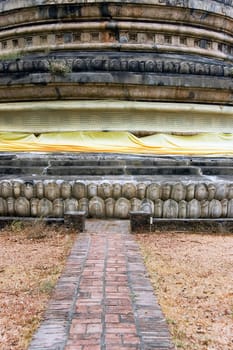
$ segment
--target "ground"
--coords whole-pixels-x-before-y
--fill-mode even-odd
[[[194,350],[233,350],[233,344],[233,235],[220,235],[181,233],[172,232],[168,233],[138,234],[137,239],[140,244],[147,268],[158,299],[167,320],[177,349]]]
[[[219,235],[165,232],[163,233],[141,234],[134,235],[139,243],[157,296],[169,325],[175,345],[177,350],[233,350],[233,235]],[[71,231],[62,227],[44,227],[41,223],[23,228],[22,223],[16,222],[9,227],[0,231],[0,338],[1,350],[26,350],[31,337],[38,325],[52,290],[61,271],[76,235]]]
[[[26,350],[33,333],[38,326],[47,303],[57,279],[61,272],[75,237],[74,231],[63,228],[48,226],[47,227],[40,223],[23,227],[22,222],[15,222],[10,227],[0,230],[0,338],[1,350]]]

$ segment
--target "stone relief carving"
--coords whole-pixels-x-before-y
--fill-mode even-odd
[[[64,212],[74,211],[78,211],[78,200],[74,198],[68,198],[64,200]]]
[[[139,211],[141,206],[141,202],[143,202],[138,198],[133,198],[129,201],[131,202],[131,211]]]
[[[8,213],[6,200],[5,199],[0,197],[0,215],[3,216],[7,215]]]
[[[193,199],[193,200],[187,203],[187,217],[190,218],[194,218],[192,219],[199,218],[201,215],[201,207],[200,203],[197,199]]]
[[[87,197],[89,198],[96,197],[98,194],[98,188],[97,184],[93,183],[90,183],[87,187]]]
[[[156,199],[154,202],[154,216],[157,218],[162,218],[163,216],[163,201],[160,199]]]
[[[27,216],[25,217],[30,216],[30,202],[24,197],[18,197],[15,201],[15,212],[17,216],[23,216],[21,217]]]
[[[171,61],[168,59],[163,59],[163,60],[156,58],[154,60],[143,58],[136,59],[132,61],[130,58],[124,58],[123,61],[120,57],[118,60],[109,58],[101,59],[98,60],[98,70],[93,62],[97,59],[73,58],[70,61],[72,62],[63,63],[67,61],[63,59],[62,66],[67,65],[68,68],[74,72],[91,71],[120,71],[157,73],[188,74],[220,76],[233,76],[232,66],[228,65],[195,63],[191,62]],[[24,59],[19,61],[17,64],[10,62],[0,62],[0,73],[35,72],[45,73],[46,72],[50,72],[50,66],[48,60],[42,59],[36,59],[32,62]],[[59,66],[59,61],[57,58],[57,63]]]
[[[56,198],[53,202],[53,210],[52,215],[55,217],[63,217],[64,213],[64,203],[63,199],[59,198]]]
[[[153,216],[154,210],[154,204],[152,200],[147,198],[141,201],[140,207],[140,211],[141,211],[152,214]]]
[[[115,204],[115,200],[112,198],[107,198],[105,201],[105,213],[107,218],[113,218],[114,216]]]
[[[36,182],[8,181],[5,180],[0,182],[0,187],[1,193],[0,200],[0,215],[5,215],[12,216],[16,215],[25,216],[48,216],[63,217],[65,211],[84,211],[91,217],[107,217],[128,218],[130,211],[144,211],[149,213],[158,218],[216,218],[233,217],[232,183],[186,183],[177,182],[171,183],[147,183],[141,182],[132,184],[128,182],[124,183],[86,183],[77,181],[73,182],[66,181],[58,183],[43,181]],[[84,198],[83,195],[89,195]]]
[[[175,200],[171,199],[169,199],[165,201],[163,205],[163,217],[166,218],[178,218],[179,208],[178,204]]]
[[[55,182],[49,182],[44,185],[44,196],[51,201],[53,201],[55,199],[60,197],[60,185]]]
[[[115,218],[124,219],[128,218],[129,213],[131,206],[131,204],[129,200],[125,198],[120,198],[116,200],[115,205],[114,216]]]
[[[53,205],[51,201],[46,198],[43,198],[39,200],[38,207],[38,216],[41,217],[47,217],[51,215],[53,210]]]
[[[77,199],[85,198],[87,193],[85,184],[81,182],[75,182],[72,187],[72,196]]]
[[[91,198],[89,202],[89,215],[92,217],[98,218],[102,218],[105,217],[105,203],[103,199],[99,197],[95,196],[96,197]]]
[[[71,197],[72,187],[70,183],[66,181],[64,181],[63,183],[62,181],[61,188],[61,197],[64,199],[70,198]]]

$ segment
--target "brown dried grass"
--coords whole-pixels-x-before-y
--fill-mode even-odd
[[[160,304],[168,322],[176,349],[195,350],[233,350],[233,235],[210,235],[172,232],[174,233],[164,233],[144,234],[136,236],[141,248],[149,274]]]
[[[74,232],[63,227],[47,226],[40,222],[36,224],[24,224],[21,222],[16,222],[0,231],[0,338],[1,350],[22,350],[27,349],[32,336],[39,324],[45,308],[54,286],[64,266],[66,258],[69,252],[75,237]]]

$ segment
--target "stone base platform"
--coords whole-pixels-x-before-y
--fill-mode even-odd
[[[130,211],[143,211],[158,219],[221,219],[233,219],[233,184],[232,177],[233,173],[232,158],[222,157],[212,157],[152,156],[112,154],[62,153],[58,154],[50,153],[0,153],[0,216],[17,217],[46,217],[63,218],[66,211],[86,211],[87,217],[128,219]]]

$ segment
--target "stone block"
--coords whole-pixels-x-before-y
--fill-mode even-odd
[[[80,232],[84,232],[85,228],[85,224],[86,212],[84,211],[68,211],[64,213],[64,224],[69,227],[72,227],[76,229]]]

